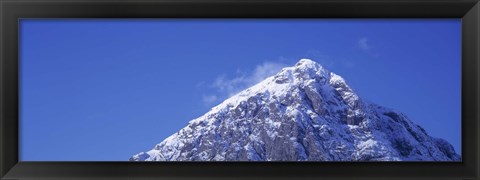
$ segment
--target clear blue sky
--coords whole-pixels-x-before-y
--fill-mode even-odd
[[[233,93],[251,84],[263,69],[274,69],[284,65],[292,65],[301,58],[311,58],[330,70],[344,77],[349,85],[364,99],[404,112],[416,123],[425,128],[430,135],[443,138],[452,143],[459,154],[461,143],[460,113],[461,67],[461,19],[387,20],[213,20],[132,20],[50,20],[28,19],[20,21],[20,79],[21,99],[20,159],[27,161],[126,161],[134,154],[151,149],[156,144],[185,126],[187,122],[201,115]]]

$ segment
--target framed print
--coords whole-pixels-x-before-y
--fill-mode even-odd
[[[52,178],[89,179],[105,178],[124,179],[166,178],[307,179],[347,179],[352,178],[375,179],[478,179],[479,148],[478,85],[479,6],[478,1],[330,1],[313,0],[309,1],[137,1],[6,1],[1,2],[2,41],[1,54],[1,179],[48,179]]]

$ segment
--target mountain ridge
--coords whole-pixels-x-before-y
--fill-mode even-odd
[[[455,153],[453,146],[443,139],[431,137],[423,128],[415,124],[403,113],[363,100],[350,88],[342,77],[324,68],[320,64],[308,59],[302,59],[293,66],[284,68],[278,73],[240,92],[214,107],[209,112],[189,122],[187,126],[164,140],[149,151],[140,153],[131,157],[129,161],[461,161],[461,156]]]

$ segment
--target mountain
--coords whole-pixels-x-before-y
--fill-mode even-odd
[[[431,137],[423,128],[413,123],[406,115],[394,110],[362,100],[346,83],[343,78],[327,70],[312,60],[302,59],[292,67],[283,68],[279,73],[229,98],[202,116],[189,122],[187,126],[175,133],[158,144],[151,150],[134,155],[129,161],[461,161],[461,156],[455,153],[453,146],[443,139]]]

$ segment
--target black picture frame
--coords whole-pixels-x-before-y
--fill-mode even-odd
[[[296,0],[133,0],[36,0],[0,0],[0,25],[1,29],[0,60],[0,179],[166,179],[170,178],[185,179],[356,179],[480,179],[480,144],[479,102],[480,20],[480,5],[478,0]],[[19,162],[18,153],[19,128],[18,56],[18,23],[20,18],[462,18],[462,98],[462,162],[415,162],[405,163],[383,162],[231,162]]]

